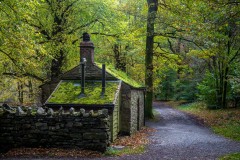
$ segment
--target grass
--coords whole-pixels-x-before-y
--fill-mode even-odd
[[[207,108],[206,104],[200,102],[196,102],[194,103],[182,105],[175,107],[178,109],[191,114],[197,117],[198,119],[203,120],[204,124],[208,125],[215,133],[234,140],[239,141],[240,141],[240,110],[239,108],[212,110],[207,109]],[[239,160],[240,158],[240,152],[238,153],[237,153],[226,155],[220,158],[220,160]]]
[[[234,154],[229,154],[224,156],[218,159],[223,160],[239,160],[240,158],[240,153],[232,153]]]

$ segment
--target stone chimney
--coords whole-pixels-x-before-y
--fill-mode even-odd
[[[89,34],[85,32],[84,34],[83,32],[83,40],[80,44],[80,61],[81,63],[81,59],[86,58],[86,62],[87,60],[86,65],[87,67],[94,64],[94,46],[93,42],[90,41],[90,36]]]

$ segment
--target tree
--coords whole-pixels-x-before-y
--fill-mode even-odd
[[[148,8],[147,27],[146,46],[145,65],[145,76],[146,94],[146,101],[145,116],[149,118],[153,118],[152,106],[153,96],[153,54],[154,36],[154,30],[155,20],[158,8],[158,0],[147,0]]]
[[[88,3],[84,1],[72,0],[67,1],[57,0],[46,0],[44,1],[38,1],[37,5],[38,9],[35,13],[31,12],[28,15],[24,17],[23,21],[30,26],[34,28],[39,35],[41,35],[41,39],[37,39],[37,43],[41,45],[46,49],[48,53],[51,57],[51,59],[46,59],[46,70],[48,71],[47,78],[55,79],[68,67],[67,60],[68,56],[72,55],[76,55],[78,48],[76,43],[80,37],[82,30],[100,21],[97,14],[97,8],[96,11],[96,15],[91,15],[90,10],[97,6],[92,2]],[[86,6],[89,6],[87,11]]]
[[[205,60],[208,67],[208,70],[206,74],[207,77],[211,77],[211,81],[206,79],[199,87],[200,91],[202,91],[202,95],[199,97],[205,97],[205,99],[209,98],[208,93],[204,92],[204,88],[211,86],[210,90],[214,93],[213,100],[210,105],[212,105],[218,108],[226,108],[229,100],[230,100],[233,94],[231,90],[230,81],[230,75],[235,72],[236,68],[234,67],[236,62],[238,62],[240,55],[239,32],[240,34],[239,17],[240,15],[238,3],[229,3],[222,1],[217,2],[201,2],[200,5],[202,9],[197,11],[202,15],[195,18],[199,18],[198,23],[206,27],[201,28],[203,34],[199,35],[198,38],[203,40],[202,45],[204,48],[204,52],[201,53],[199,57],[201,57]],[[208,103],[211,100],[207,100]]]

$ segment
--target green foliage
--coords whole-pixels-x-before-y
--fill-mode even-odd
[[[128,76],[144,84],[145,72],[145,46],[146,36],[147,2],[143,0],[90,0],[83,0],[79,1],[73,0],[64,1],[48,0],[21,1],[15,0],[1,0],[0,5],[0,79],[1,89],[0,100],[4,101],[8,96],[16,100],[18,93],[17,82],[21,82],[24,86],[24,93],[28,93],[28,88],[25,84],[28,80],[34,80],[34,93],[38,93],[37,85],[66,71],[79,64],[79,42],[83,32],[89,32],[95,45],[95,59],[99,62],[109,64],[115,67],[119,64],[124,66],[127,74],[109,69],[112,74],[127,83],[135,87],[144,86],[128,78]],[[153,75],[153,86],[148,89],[155,91],[154,96],[159,99],[185,99],[189,101],[195,100],[197,93],[199,98],[205,101],[211,106],[223,107],[228,104],[239,103],[238,99],[240,91],[239,44],[240,40],[239,19],[239,2],[228,3],[224,1],[178,0],[175,1],[167,0],[158,4],[158,10],[156,14],[153,47],[153,73],[147,72]],[[202,82],[203,76],[206,70],[209,71]],[[10,77],[10,83],[6,76]]]
[[[226,124],[224,124],[220,126],[213,127],[214,132],[216,133],[224,136],[235,140],[240,141],[240,124],[236,122],[230,122]]]
[[[159,100],[169,100],[173,99],[173,98],[175,94],[175,89],[174,85],[177,79],[176,72],[172,69],[170,69],[166,71],[163,71],[163,73],[159,75],[160,82],[160,86],[159,84],[158,88],[155,88],[155,97]]]
[[[229,154],[219,158],[221,160],[239,160],[240,158],[240,153],[231,153],[233,154]]]
[[[202,82],[198,84],[197,89],[198,87],[199,93],[198,95],[199,99],[200,100],[201,100],[207,103],[210,108],[212,107],[210,106],[217,106],[217,97],[216,88],[215,84],[216,85],[214,76],[209,72],[206,72],[205,76]]]
[[[59,85],[53,93],[47,103],[64,104],[113,104],[114,98],[119,85],[119,82],[115,82],[107,81],[106,84],[106,91],[104,97],[101,96],[102,89],[101,85],[101,81],[86,81],[85,86],[85,96],[80,98],[79,97],[79,96],[81,92],[81,88],[80,81],[61,81]]]
[[[192,112],[196,111],[200,111],[206,109],[206,107],[207,107],[205,103],[201,102],[193,102],[195,103],[190,103],[181,105],[180,104],[177,108],[183,111],[194,111]]]
[[[176,90],[175,92],[176,94],[174,95],[174,99],[177,100],[181,100],[192,101],[196,100],[196,95],[198,91],[196,88],[196,84],[195,80],[185,79],[184,81],[184,79],[180,81],[176,81],[175,86],[174,86]]]

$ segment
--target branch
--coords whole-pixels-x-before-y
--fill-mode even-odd
[[[21,67],[15,62],[18,62],[7,53],[4,51],[0,49],[0,53],[1,52],[7,56],[13,63],[16,67],[22,71],[23,71]],[[43,82],[44,80],[44,79],[37,76],[33,74],[29,73],[26,73],[22,74],[22,76],[26,76],[31,77],[38,80]],[[21,77],[21,75],[17,75],[16,73],[3,73],[3,75],[7,75],[17,77]]]
[[[232,62],[236,57],[240,55],[240,51],[239,53],[240,49],[240,48],[239,48],[234,55],[229,62],[229,64],[232,63]]]
[[[13,58],[6,52],[0,49],[0,53],[1,52],[5,55],[12,61],[14,65],[18,67],[20,70],[20,68],[17,64],[16,62],[18,62]]]
[[[46,0],[46,1],[50,8],[52,12],[53,14],[54,12],[54,10],[52,4],[49,0]]]
[[[110,34],[97,32],[93,32],[90,34],[99,35],[107,36],[119,38],[119,34]]]
[[[93,20],[88,23],[77,27],[69,31],[68,34],[71,34],[80,29],[88,26],[92,24],[93,23],[97,22],[98,20],[99,19],[95,19]]]
[[[66,7],[64,11],[62,12],[61,16],[63,19],[64,16],[67,12],[68,11],[72,8],[75,3],[79,1],[77,0],[74,1]]]
[[[153,42],[157,44],[156,48],[154,49],[157,50],[157,48],[158,48],[164,52],[165,53],[170,53],[161,47],[159,42]]]
[[[168,34],[169,33],[165,34],[159,33],[154,33],[154,36],[160,36],[168,38],[180,39],[194,44],[195,45],[201,50],[204,52],[204,51],[197,43],[192,40],[186,39],[182,37],[173,36]]]
[[[174,54],[175,52],[175,50],[174,50],[171,42],[169,38],[167,39],[169,44],[170,49]]]
[[[164,54],[166,53],[159,52],[154,52],[154,56],[156,56],[158,60],[159,57],[163,57],[169,60],[171,60],[178,61],[176,59],[168,57],[168,56]]]
[[[5,73],[1,73],[4,75],[16,77],[21,78],[22,76],[29,77],[33,78],[42,82],[44,82],[44,79],[33,74],[29,73],[25,73],[20,75],[16,73],[11,73],[3,72]]]
[[[27,23],[29,25],[38,29],[41,34],[45,35],[48,40],[52,39],[51,38],[46,30],[41,27],[42,26],[44,26],[40,23],[42,22],[38,22],[42,25],[40,26],[39,26],[35,24],[31,23],[26,19],[22,20]]]
[[[72,41],[72,44],[74,44],[80,39],[76,39]]]

